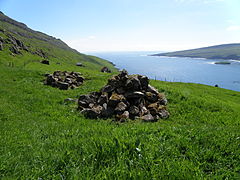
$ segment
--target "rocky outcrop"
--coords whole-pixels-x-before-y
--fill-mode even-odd
[[[16,46],[13,46],[9,47],[9,50],[14,54],[23,54],[19,51],[21,50]]]
[[[153,122],[157,121],[161,118],[168,118],[169,114],[166,108],[167,103],[167,99],[163,93],[159,93],[157,89],[149,85],[149,80],[146,76],[138,75],[129,75],[124,69],[120,74],[109,79],[107,84],[98,92],[94,92],[88,95],[81,95],[78,100],[78,108],[86,117],[95,119],[98,118],[110,118],[114,117],[116,121],[124,121],[127,119],[141,119],[147,122]]]
[[[5,33],[5,31],[1,31],[1,32],[6,34],[7,38],[0,37],[0,50],[3,50],[4,43],[5,44],[11,45],[9,46],[9,50],[10,50],[12,55],[21,54],[22,54],[21,51],[22,50],[28,51],[28,49],[21,40],[20,40],[16,38],[10,34],[9,33]]]
[[[84,77],[82,77],[80,73],[76,72],[58,71],[56,71],[52,74],[46,74],[46,79],[44,83],[45,85],[49,85],[53,87],[56,87],[62,90],[65,90],[77,88],[78,86],[82,85],[83,81],[84,81]]]
[[[13,46],[10,47],[10,51],[15,54],[23,54],[19,51],[22,50],[28,51],[28,49],[21,40],[20,40],[16,38],[10,34],[7,34],[8,37],[6,41],[7,42]]]
[[[103,67],[101,70],[101,72],[106,73],[111,73],[111,70],[107,67]]]

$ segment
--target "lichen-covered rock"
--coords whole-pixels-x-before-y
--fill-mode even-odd
[[[163,119],[169,117],[169,114],[166,108],[167,103],[167,99],[163,93],[159,93],[157,89],[149,85],[149,80],[146,76],[136,75],[128,75],[127,71],[123,70],[119,75],[111,77],[106,85],[98,92],[91,93],[90,95],[83,95],[79,97],[78,103],[78,107],[87,117],[98,118],[110,118],[114,117],[118,121],[123,122],[127,119],[141,119],[146,122],[156,122],[161,118]]]

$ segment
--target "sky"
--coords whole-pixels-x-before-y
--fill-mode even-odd
[[[61,39],[71,47],[81,52],[102,51],[171,51],[189,49],[227,43],[240,43],[240,0],[38,0],[0,0],[0,10],[8,16],[18,21],[25,23],[31,28],[48,34]]]

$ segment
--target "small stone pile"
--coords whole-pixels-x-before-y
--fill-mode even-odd
[[[101,72],[106,73],[111,73],[111,70],[107,67],[106,66],[102,68],[101,71]]]
[[[50,64],[49,60],[42,60],[41,63],[43,64],[50,65]]]
[[[138,75],[128,75],[127,71],[123,70],[120,74],[109,79],[107,85],[102,88],[99,92],[93,92],[88,95],[81,95],[78,100],[78,108],[86,117],[94,119],[99,118],[110,118],[114,117],[116,121],[124,122],[127,119],[142,119],[143,121],[152,122],[158,121],[161,118],[168,118],[169,114],[166,108],[167,100],[163,93],[159,93],[156,89],[149,84],[149,80],[146,76]]]
[[[49,85],[53,87],[56,87],[62,90],[68,90],[69,88],[72,89],[76,88],[82,84],[84,80],[84,76],[83,78],[80,73],[76,72],[58,71],[56,71],[52,74],[46,74],[46,79],[44,83],[44,84]]]

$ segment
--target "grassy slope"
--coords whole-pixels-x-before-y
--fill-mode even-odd
[[[165,92],[169,101],[170,119],[154,123],[131,122],[122,124],[113,123],[109,120],[90,120],[86,119],[76,111],[76,104],[64,104],[64,99],[70,97],[75,98],[82,94],[98,90],[105,84],[109,75],[86,70],[92,81],[87,81],[79,89],[63,91],[42,84],[43,73],[52,71],[58,67],[44,65],[37,63],[32,63],[25,67],[9,67],[3,64],[0,65],[1,76],[0,81],[0,123],[0,178],[13,179],[13,178],[32,179],[42,178],[47,179],[69,179],[83,177],[87,179],[102,178],[112,179],[117,177],[122,179],[157,178],[187,179],[204,178],[240,178],[240,112],[240,93],[203,85],[154,81],[150,82],[161,91]],[[77,70],[75,66],[65,66],[70,70]]]
[[[64,99],[69,97],[75,98],[82,94],[98,90],[104,85],[110,75],[98,72],[101,65],[107,65],[113,68],[110,64],[97,58],[74,53],[35,39],[25,39],[19,36],[27,44],[31,44],[32,47],[40,47],[56,57],[50,56],[51,66],[45,65],[35,62],[42,58],[28,53],[14,57],[9,55],[7,48],[0,52],[0,101],[0,179],[36,179],[40,178],[47,179],[112,179],[116,178],[127,179],[164,179],[168,178],[175,179],[229,178],[236,179],[240,178],[240,134],[239,130],[240,124],[240,93],[213,87],[195,84],[175,83],[152,81],[152,85],[165,92],[169,101],[169,109],[171,116],[168,120],[152,123],[132,122],[121,124],[112,123],[111,120],[92,120],[86,119],[76,111],[75,103],[64,103]],[[86,81],[79,89],[64,91],[43,85],[44,73],[50,73],[56,70],[79,71],[92,80]],[[83,61],[86,67],[76,67],[74,62]],[[8,66],[9,62],[14,62],[14,67]],[[60,61],[60,65],[55,63]]]
[[[166,53],[155,54],[154,56],[158,56],[183,57],[201,58],[214,59],[231,59],[240,60],[240,44],[226,44],[224,45],[213,46],[209,47],[196,49],[181,51]]]

